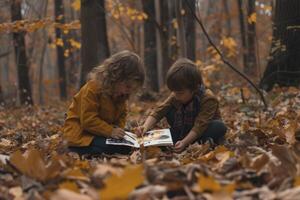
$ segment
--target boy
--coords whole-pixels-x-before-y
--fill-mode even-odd
[[[201,143],[212,139],[217,145],[224,136],[227,128],[221,119],[218,100],[213,95],[211,91],[204,88],[201,75],[197,68],[195,63],[187,59],[179,59],[172,65],[167,74],[167,86],[173,92],[163,103],[153,110],[149,117],[145,121],[144,125],[138,128],[138,136],[150,130],[159,121],[165,116],[170,126],[170,129],[173,141],[175,145],[174,148],[175,152],[182,152],[188,145],[197,141]]]

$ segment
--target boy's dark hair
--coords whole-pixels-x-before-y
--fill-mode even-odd
[[[166,79],[168,88],[172,91],[179,91],[185,89],[189,89],[193,91],[197,89],[199,86],[203,84],[202,77],[199,70],[197,68],[196,64],[190,60],[185,58],[180,58],[173,64],[169,70],[168,70]]]

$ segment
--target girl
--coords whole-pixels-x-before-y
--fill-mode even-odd
[[[131,94],[138,90],[137,89],[143,85],[144,79],[144,68],[139,56],[132,52],[128,51],[123,51],[113,55],[104,61],[103,64],[93,69],[88,76],[89,80],[74,97],[67,113],[67,117],[65,121],[63,129],[64,137],[67,141],[70,150],[80,154],[119,153],[129,153],[130,148],[125,146],[105,145],[106,138],[110,137],[118,139],[122,138],[125,134],[124,130],[126,118],[126,102]]]

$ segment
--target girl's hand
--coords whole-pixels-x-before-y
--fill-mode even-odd
[[[180,153],[186,148],[187,144],[182,140],[178,140],[180,141],[177,141],[174,147],[174,151],[177,153]]]
[[[113,128],[113,130],[111,136],[112,138],[119,139],[123,138],[125,134],[125,131],[123,129],[119,128]]]
[[[139,137],[143,136],[145,132],[145,127],[143,126],[139,126],[135,128],[135,134]]]

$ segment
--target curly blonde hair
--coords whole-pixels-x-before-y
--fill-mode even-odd
[[[145,78],[144,66],[140,57],[136,54],[128,50],[124,50],[113,55],[105,60],[100,66],[94,67],[88,75],[88,80],[96,80],[101,84],[103,89],[107,91],[111,91],[117,82],[128,81],[132,81],[136,83],[140,87],[142,86]]]

